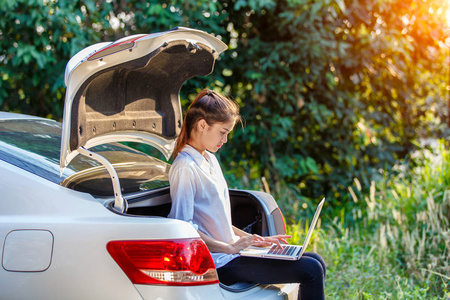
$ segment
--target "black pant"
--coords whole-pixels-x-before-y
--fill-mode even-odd
[[[324,284],[326,273],[326,265],[321,256],[315,253],[305,252],[299,261],[291,261],[261,258],[245,257],[240,256],[234,259],[224,266],[217,269],[220,282],[229,285],[239,282],[244,282],[266,284],[291,283],[300,283],[299,299],[306,300],[315,299],[320,300],[324,300]]]

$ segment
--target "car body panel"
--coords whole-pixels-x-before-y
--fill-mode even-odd
[[[216,299],[239,300],[255,299],[262,300],[277,300],[288,299],[288,295],[281,291],[278,287],[271,285],[256,286],[244,292],[232,292],[219,288],[221,287],[217,284],[206,287],[196,287],[193,289],[189,289],[185,287],[175,287],[175,289],[166,287],[159,287],[159,296],[155,295],[154,291],[147,286],[141,285],[136,286],[139,291],[144,298],[145,299],[157,300],[162,299],[192,300],[203,299]],[[166,296],[160,296],[161,294]]]
[[[51,299],[47,297],[51,294],[54,299],[142,299],[124,273],[107,252],[106,245],[110,240],[134,240],[155,239],[159,240],[198,237],[197,233],[191,225],[182,221],[157,217],[125,217],[108,210],[89,194],[73,191],[31,174],[19,168],[0,161],[2,176],[1,189],[3,199],[15,199],[15,202],[2,202],[2,209],[0,213],[0,249],[4,250],[4,243],[8,234],[15,230],[37,230],[50,232],[55,237],[50,266],[41,272],[12,272],[5,270],[2,252],[2,268],[0,268],[0,299]],[[38,295],[53,286],[54,290],[44,297]],[[26,257],[27,253],[17,250],[17,258]],[[29,247],[23,249],[23,251],[30,251]],[[16,197],[20,193],[24,197]],[[79,269],[82,265],[86,270]],[[6,186],[15,188],[5,189]]]
[[[106,245],[111,240],[160,240],[199,237],[194,228],[187,222],[159,217],[134,217],[116,213],[105,208],[102,202],[86,193],[74,191],[61,186],[0,160],[0,167],[2,174],[1,190],[3,199],[15,199],[15,202],[2,202],[2,209],[0,213],[0,249],[4,248],[5,240],[9,233],[19,230],[34,230],[50,232],[54,239],[50,266],[44,270],[37,272],[13,272],[5,270],[4,265],[0,270],[0,299],[158,299],[208,299],[212,296],[217,299],[285,299],[288,297],[279,288],[275,289],[264,286],[257,286],[241,293],[231,292],[222,289],[217,285],[207,285],[199,287],[178,287],[133,285],[107,252]],[[52,289],[51,293],[42,293],[48,289]],[[18,250],[18,257],[25,254]],[[18,193],[24,196],[17,197]]]

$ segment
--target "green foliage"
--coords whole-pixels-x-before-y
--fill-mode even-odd
[[[450,152],[441,144],[437,151],[432,153],[420,152],[420,156],[425,162],[423,167],[416,168],[414,172],[402,171],[396,176],[373,184],[368,194],[360,191],[357,182],[353,185],[353,205],[344,209],[331,207],[328,202],[321,216],[321,223],[318,230],[312,240],[311,250],[322,254],[328,266],[327,271],[326,291],[329,298],[338,299],[447,299],[450,295],[450,190],[448,184],[450,180]],[[287,231],[293,235],[293,243],[300,242],[304,237],[307,225],[314,212],[305,204],[305,216],[300,223],[289,226]]]
[[[223,152],[222,161],[233,169],[226,176],[238,185],[244,180],[265,177],[270,188],[281,193],[281,188],[296,189],[305,198],[316,199],[323,195],[331,196],[343,201],[348,197],[347,187],[356,177],[367,188],[379,169],[388,169],[415,148],[414,141],[424,135],[439,135],[448,130],[443,121],[448,118],[445,99],[449,73],[445,55],[448,50],[445,39],[447,31],[442,11],[437,14],[438,5],[446,5],[437,0],[428,1],[426,5],[418,0],[373,1],[289,0],[172,1],[8,0],[0,3],[0,106],[2,110],[21,112],[61,119],[64,96],[63,76],[65,64],[74,53],[93,43],[114,40],[127,35],[162,31],[178,26],[192,27],[214,33],[230,46],[220,58],[211,76],[189,81],[182,90],[183,108],[187,108],[195,93],[204,87],[214,88],[236,99],[241,106],[246,125],[244,132],[238,129]]]
[[[61,118],[65,91],[64,86],[64,69],[68,59],[78,51],[87,46],[100,40],[100,34],[95,28],[95,23],[106,15],[106,11],[91,5],[86,7],[83,1],[42,1],[11,0],[0,3],[0,73],[1,80],[0,107],[4,110],[33,114],[57,119]]]
[[[426,5],[416,1],[278,1],[270,9],[259,8],[244,1],[237,1],[235,7],[242,10],[242,3],[247,3],[247,14],[229,15],[233,27],[228,28],[236,46],[227,54],[234,63],[229,67],[231,76],[225,78],[231,92],[242,104],[242,111],[248,125],[244,132],[236,132],[231,151],[224,149],[231,163],[243,159],[262,162],[257,174],[247,174],[248,178],[265,176],[274,190],[284,185],[279,182],[299,187],[305,196],[316,199],[324,194],[344,201],[348,187],[355,177],[360,179],[363,186],[368,187],[379,169],[391,168],[399,158],[405,157],[415,148],[413,141],[423,136],[439,133],[432,120],[445,121],[445,106],[441,101],[449,94],[445,89],[448,82],[448,64],[444,61],[448,47],[444,47],[446,27],[443,17],[431,12],[430,8],[443,4],[433,0]],[[238,171],[236,177],[243,177]]]

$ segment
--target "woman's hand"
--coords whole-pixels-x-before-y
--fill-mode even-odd
[[[276,236],[272,236],[264,237],[264,240],[270,242],[274,243],[281,247],[281,244],[288,244],[287,238],[291,238],[293,236],[287,235],[274,235]]]
[[[208,248],[211,252],[227,253],[232,254],[238,254],[242,250],[250,246],[269,247],[276,243],[280,248],[282,244],[287,244],[286,239],[292,237],[287,235],[279,235],[264,237],[254,234],[252,235],[237,229],[234,231],[238,233],[239,239],[235,242],[230,244],[226,243],[216,240],[199,230],[198,231],[199,235],[206,244]]]
[[[288,244],[287,240],[285,239],[292,237],[289,235],[274,235],[276,236],[272,236],[262,237],[264,241],[264,243],[269,243],[269,245],[275,244],[279,247],[281,248],[281,244]],[[254,246],[262,246],[260,245],[254,244]]]
[[[242,236],[235,242],[231,244],[229,244],[230,248],[230,253],[232,254],[236,254],[240,252],[241,250],[253,245],[256,246],[269,246],[272,244],[269,242],[265,242],[263,238],[261,236],[254,234],[255,235],[250,235]]]
[[[230,253],[235,254],[244,249],[250,246],[265,247],[269,247],[276,243],[280,248],[282,243],[287,245],[288,243],[285,239],[292,237],[287,235],[279,235],[264,237],[254,234],[252,235],[241,236],[239,240],[232,244],[230,244]]]

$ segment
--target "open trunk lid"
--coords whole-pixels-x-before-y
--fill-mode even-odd
[[[77,150],[81,147],[88,148],[105,143],[121,141],[136,141],[149,144],[160,150],[166,157],[170,157],[175,139],[179,132],[182,121],[179,92],[184,82],[195,76],[205,76],[212,72],[215,60],[221,52],[227,48],[225,44],[213,36],[201,31],[181,27],[165,32],[127,37],[112,43],[102,43],[91,46],[81,51],[70,60],[66,67],[65,80],[67,86],[63,122],[60,166],[63,170],[77,154]]]
[[[226,45],[214,36],[202,31],[180,27],[165,32],[143,35],[136,35],[124,38],[112,43],[99,43],[86,48],[71,58],[66,67],[65,75],[66,91],[61,144],[60,163],[61,173],[74,157],[80,153],[100,161],[110,172],[116,196],[120,198],[120,185],[112,165],[96,155],[86,149],[105,143],[130,141],[149,144],[163,153],[168,160],[172,152],[175,141],[181,128],[182,118],[179,95],[181,87],[188,79],[199,75],[204,76],[210,74],[220,53],[227,49]],[[116,205],[121,202],[116,198]]]

